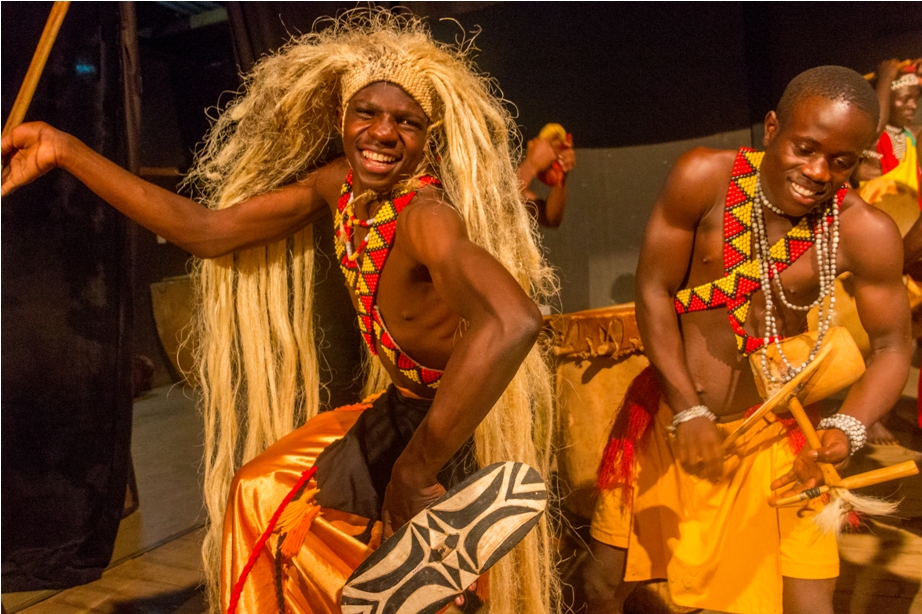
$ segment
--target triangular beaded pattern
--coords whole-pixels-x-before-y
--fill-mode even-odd
[[[718,280],[680,291],[676,294],[674,303],[677,314],[726,307],[730,323],[736,336],[739,351],[746,355],[760,349],[764,339],[748,336],[744,328],[752,294],[761,287],[758,261],[751,255],[752,233],[752,216],[759,168],[765,153],[742,147],[735,160],[725,203],[724,222],[724,262],[725,276]],[[792,264],[815,243],[816,215],[802,217],[797,225],[771,247],[771,255],[778,266],[769,273],[772,278]],[[839,207],[848,189],[842,188],[836,194],[834,207]]]
[[[416,190],[399,192],[392,200],[385,200],[373,219],[369,223],[361,264],[349,257],[346,246],[352,242],[354,232],[351,226],[344,222],[347,217],[346,210],[352,195],[352,173],[350,170],[342,187],[334,220],[337,236],[335,246],[338,262],[348,285],[358,297],[358,317],[361,334],[371,353],[378,355],[375,339],[379,340],[386,356],[408,379],[436,390],[443,372],[421,366],[401,350],[388,331],[376,307],[376,297],[380,276],[394,242],[398,216],[417,194]],[[420,187],[440,183],[436,178],[424,176],[419,179]]]

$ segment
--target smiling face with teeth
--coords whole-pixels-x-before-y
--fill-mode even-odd
[[[818,96],[810,96],[799,101],[782,121],[773,110],[766,116],[764,142],[766,153],[761,168],[761,178],[763,189],[771,202],[791,216],[803,216],[829,199],[848,179],[857,164],[864,149],[870,146],[876,135],[876,120],[863,110],[841,100],[831,100]]]
[[[369,190],[386,193],[402,180],[413,175],[417,170],[424,157],[429,120],[419,104],[398,86],[388,82],[376,82],[360,90],[347,103],[343,119],[343,145],[345,155],[353,170],[354,189],[356,194]]]

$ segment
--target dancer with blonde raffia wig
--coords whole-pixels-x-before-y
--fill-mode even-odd
[[[481,467],[497,461],[520,460],[547,474],[551,423],[549,373],[534,343],[542,321],[535,303],[554,291],[555,280],[538,251],[513,165],[515,124],[487,78],[476,73],[467,55],[471,43],[455,48],[435,43],[420,20],[364,9],[330,20],[259,63],[246,80],[244,93],[218,118],[187,180],[199,189],[206,207],[142,182],[46,124],[24,124],[3,140],[3,194],[55,167],[64,168],[137,222],[204,259],[199,267],[203,343],[199,359],[206,422],[205,477],[210,524],[204,554],[213,606],[222,576],[221,607],[239,599],[238,611],[336,612],[344,580],[369,552],[381,530],[386,537],[469,472],[472,456]],[[318,387],[311,298],[313,256],[311,223],[328,210],[335,212],[338,253],[370,352],[369,392],[394,382],[379,398],[316,416]],[[492,613],[548,612],[555,590],[544,521],[491,569],[488,590]],[[345,155],[329,162],[330,143],[341,136]],[[232,480],[240,462],[252,461]],[[305,473],[317,459],[316,476]]]

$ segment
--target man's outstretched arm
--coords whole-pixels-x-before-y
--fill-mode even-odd
[[[333,164],[292,185],[255,197],[226,209],[214,210],[208,209],[191,200],[142,180],[100,155],[72,136],[41,122],[22,124],[2,139],[2,191],[3,197],[55,168],[66,170],[104,200],[136,222],[199,257],[215,257],[240,249],[268,243],[289,235],[321,216],[328,208],[328,201],[333,202],[346,171]]]

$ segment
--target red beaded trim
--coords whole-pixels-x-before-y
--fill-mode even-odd
[[[342,188],[335,220],[337,232],[336,252],[339,263],[349,285],[358,297],[358,313],[360,329],[363,339],[373,355],[378,355],[375,339],[379,341],[388,359],[410,380],[433,389],[437,388],[443,372],[422,366],[401,350],[388,331],[376,306],[376,296],[380,275],[393,245],[399,213],[415,198],[418,190],[409,190],[398,193],[393,199],[385,200],[373,219],[359,224],[368,228],[368,233],[360,246],[350,253],[346,246],[352,244],[354,229],[348,209],[352,196],[352,172],[350,171]],[[430,185],[441,185],[438,179],[430,176],[423,176],[418,180],[421,188]],[[359,265],[356,258],[364,252],[365,256]]]
[[[676,294],[674,303],[677,314],[726,307],[731,326],[736,336],[738,349],[747,356],[762,347],[763,338],[748,336],[744,326],[753,293],[761,288],[761,280],[757,261],[751,254],[752,235],[751,218],[759,169],[764,153],[741,147],[735,161],[725,202],[724,225],[724,260],[725,276],[718,280],[680,291]],[[778,267],[769,273],[772,278],[790,266],[814,244],[818,219],[816,215],[805,216],[770,249]],[[843,187],[836,194],[834,207],[840,207],[848,188]]]

